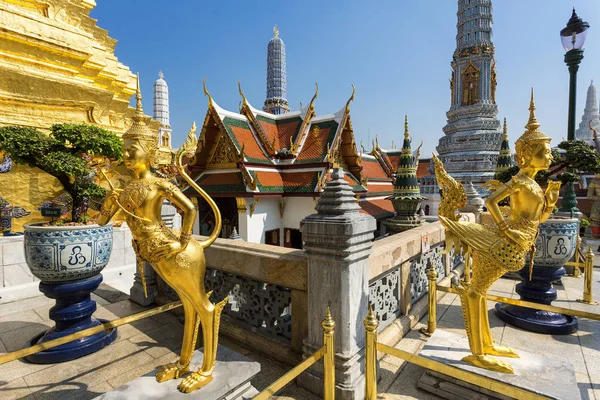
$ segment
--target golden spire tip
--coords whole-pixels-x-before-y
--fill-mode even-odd
[[[159,75],[159,78],[162,79],[163,79],[164,75],[162,70],[161,70],[158,75]]]
[[[279,34],[279,30],[277,25],[275,25],[273,29],[274,35],[277,37]]]

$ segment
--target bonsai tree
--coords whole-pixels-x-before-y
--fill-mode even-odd
[[[15,126],[0,128],[0,150],[8,154],[15,163],[24,164],[36,167],[57,178],[65,190],[72,198],[73,203],[72,212],[72,222],[84,222],[90,197],[104,197],[106,193],[105,189],[95,184],[93,179],[95,175],[92,165],[92,158],[102,157],[109,160],[122,160],[122,145],[121,140],[115,133],[92,125],[82,124],[57,124],[52,126],[50,134],[43,133],[34,128]]]
[[[547,181],[556,174],[556,179],[560,181],[564,187],[567,183],[573,183],[579,181],[580,177],[578,174],[567,172],[560,172],[570,168],[595,174],[600,172],[600,154],[591,146],[584,141],[578,140],[562,141],[557,147],[564,152],[560,152],[556,149],[552,149],[553,160],[548,170],[540,172],[536,175],[536,181],[541,185],[546,185]],[[496,174],[494,178],[504,183],[509,181],[519,170],[518,166],[514,166],[502,172]]]

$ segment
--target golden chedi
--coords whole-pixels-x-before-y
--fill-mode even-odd
[[[184,308],[185,320],[183,342],[179,359],[160,368],[156,376],[157,381],[161,382],[182,377],[188,373],[198,334],[199,325],[202,325],[204,359],[201,367],[183,379],[177,388],[183,392],[191,392],[204,386],[212,380],[212,373],[216,360],[220,316],[223,308],[227,302],[227,298],[215,306],[211,303],[204,287],[206,264],[203,250],[212,244],[220,234],[222,221],[219,210],[214,202],[185,172],[182,165],[182,156],[194,154],[197,142],[194,132],[190,131],[186,143],[177,152],[176,165],[181,175],[210,205],[215,215],[216,225],[210,237],[202,242],[193,239],[191,232],[197,211],[194,205],[177,186],[166,179],[155,176],[151,171],[157,160],[157,136],[145,125],[139,86],[136,95],[137,105],[131,128],[123,135],[124,165],[132,171],[134,176],[124,189],[114,189],[107,197],[101,209],[98,224],[105,225],[119,210],[123,213],[132,233],[134,249],[138,258],[138,265],[142,266],[144,262],[150,263],[156,272],[179,296]],[[167,227],[161,219],[161,206],[165,198],[183,210],[181,232]]]
[[[535,250],[534,246],[539,224],[547,220],[559,196],[560,182],[549,182],[545,194],[535,180],[536,173],[548,169],[552,158],[549,137],[539,131],[539,125],[534,113],[535,108],[532,89],[530,108],[530,116],[525,132],[516,142],[516,160],[520,170],[506,185],[494,180],[486,183],[493,191],[486,201],[486,205],[495,223],[488,225],[459,221],[460,216],[454,212],[465,205],[466,198],[463,186],[447,174],[440,160],[434,156],[436,178],[443,191],[439,214],[440,221],[446,229],[446,249],[466,252],[467,257],[472,256],[472,277],[470,282],[461,281],[457,287],[461,300],[465,325],[472,354],[462,360],[482,368],[505,373],[515,373],[511,365],[494,357],[519,357],[512,348],[496,345],[491,337],[485,293],[495,281],[507,272],[524,268],[527,252],[533,260]],[[500,207],[498,202],[510,197],[510,208]]]
[[[128,130],[133,110],[128,104],[135,91],[135,76],[126,65],[120,63],[114,53],[116,40],[108,36],[108,32],[96,25],[97,21],[88,15],[96,4],[96,0],[0,0],[0,73],[0,126],[26,126],[45,130],[57,123],[90,123],[121,134]],[[55,178],[35,168],[14,164],[9,172],[0,173],[0,196],[10,203],[32,212],[30,216],[13,220],[13,231],[22,231],[22,225],[42,219],[38,208],[45,202],[55,199],[63,190]],[[158,129],[158,122],[145,118],[153,130]]]

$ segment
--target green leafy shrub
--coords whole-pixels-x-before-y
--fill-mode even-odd
[[[0,128],[0,150],[8,154],[15,163],[36,167],[57,178],[64,188],[71,196],[73,201],[72,221],[83,222],[87,209],[87,202],[90,197],[105,197],[105,189],[94,183],[94,172],[91,165],[92,157],[97,156],[120,161],[122,157],[122,146],[121,139],[113,132],[89,124],[56,124],[51,127],[51,131],[49,135],[39,131],[35,128],[15,126]]]
[[[572,168],[579,171],[583,171],[596,174],[600,172],[600,154],[591,146],[584,141],[577,140],[559,142],[558,148],[565,151],[560,153],[555,149],[552,150],[553,159],[548,170],[539,172],[536,176],[536,181],[541,185],[545,185],[550,178],[556,174],[556,179],[561,181],[562,185],[572,182],[577,182],[580,178],[578,174],[566,172],[560,173],[557,172]],[[495,175],[495,179],[503,182],[507,182],[520,171],[516,165],[506,170]]]

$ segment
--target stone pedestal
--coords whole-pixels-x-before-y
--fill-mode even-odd
[[[182,399],[225,400],[250,399],[259,392],[251,384],[250,380],[260,372],[260,364],[250,360],[236,352],[223,346],[218,346],[217,359],[213,375],[213,380],[203,388],[188,394],[180,393],[177,388],[182,378],[160,383],[156,381],[155,376],[157,369],[114,390],[97,397],[96,400],[137,400]],[[202,364],[203,354],[201,349],[194,353],[191,364],[191,371],[195,371]]]
[[[56,300],[56,304],[49,310],[49,318],[57,324],[50,329],[37,335],[31,340],[30,345],[35,345],[63,337],[80,331],[98,326],[108,321],[101,319],[97,319],[91,316],[96,310],[96,303],[89,295],[102,283],[102,274],[80,280],[55,284],[40,282],[39,289],[48,297]],[[25,358],[30,362],[44,364],[68,361],[93,353],[107,346],[117,338],[117,327],[90,336],[84,337],[66,344],[30,355]]]
[[[309,215],[302,221],[301,226],[308,267],[308,337],[304,342],[304,356],[307,357],[323,345],[323,332],[321,324],[326,307],[330,307],[332,316],[336,323],[335,333],[336,399],[364,399],[364,355],[365,331],[362,323],[368,310],[369,266],[368,261],[376,223],[371,216],[359,213],[360,208],[349,185],[343,180],[343,170],[335,168],[332,174],[332,179],[325,187],[316,207],[318,214]],[[323,365],[321,361],[299,376],[298,384],[321,398],[323,388]]]
[[[448,365],[475,373],[543,396],[550,399],[575,400],[580,399],[574,368],[571,364],[546,358],[541,355],[518,350],[519,358],[499,358],[509,363],[514,367],[515,374],[507,374],[485,370],[462,362],[462,358],[470,354],[467,337],[455,334],[438,329],[429,339],[419,355]],[[511,399],[511,397],[485,389],[449,376],[426,370],[418,382],[418,387],[444,398],[453,400],[492,399]]]
[[[143,271],[146,284],[147,296],[145,295],[142,282],[142,278],[138,268],[135,273],[133,286],[130,289],[130,300],[142,306],[147,306],[154,303],[158,294],[157,285],[157,276],[151,264],[145,263],[145,261]]]

